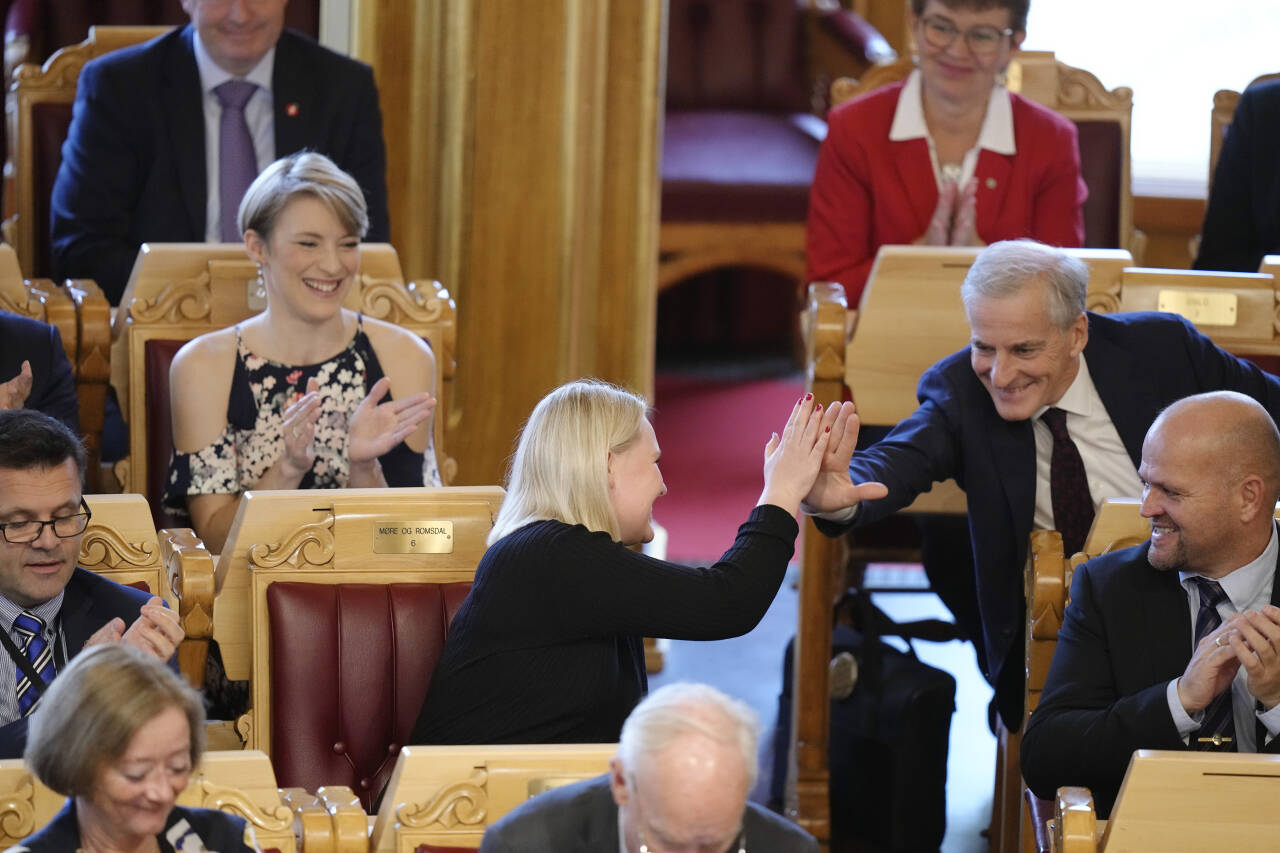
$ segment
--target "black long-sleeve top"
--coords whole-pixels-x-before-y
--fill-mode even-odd
[[[753,510],[730,549],[711,567],[697,568],[661,561],[630,550],[603,533],[553,520],[530,523],[491,545],[480,562],[471,591],[459,609],[411,739],[418,744],[612,742],[618,739],[623,721],[647,690],[642,638],[648,636],[698,640],[724,639],[747,633],[760,621],[778,591],[799,529],[793,516],[778,507],[763,504]]]

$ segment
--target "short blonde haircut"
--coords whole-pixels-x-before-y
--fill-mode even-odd
[[[204,751],[205,715],[201,698],[164,663],[134,648],[120,643],[91,646],[76,656],[47,690],[30,719],[28,740],[24,757],[31,770],[50,789],[66,797],[90,795],[101,768],[123,755],[136,732],[160,713],[174,706],[184,713],[190,729],[190,760],[194,768]]]
[[[277,160],[265,168],[247,189],[238,210],[237,224],[242,234],[252,230],[267,243],[282,210],[295,199],[304,196],[314,197],[330,209],[349,232],[361,238],[368,232],[369,220],[366,199],[356,180],[322,154],[304,151]]]
[[[621,453],[636,439],[649,410],[645,398],[611,384],[593,378],[563,384],[545,396],[537,405],[522,429],[507,477],[507,495],[488,538],[488,545],[534,521],[554,519],[570,524],[582,524],[589,530],[607,532],[615,541],[621,536],[608,487],[609,452]]]

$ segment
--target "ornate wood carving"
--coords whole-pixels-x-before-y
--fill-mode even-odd
[[[30,298],[20,302],[15,300],[11,294],[0,291],[0,309],[12,313],[43,320],[43,306],[32,306]]]
[[[221,786],[205,780],[201,782],[202,807],[225,811],[242,817],[254,826],[267,832],[283,832],[291,829],[293,821],[293,814],[288,807],[282,804],[278,805],[269,812],[250,800],[246,794],[239,789]]]
[[[157,561],[157,554],[154,546],[146,542],[128,542],[117,532],[103,525],[90,523],[81,542],[80,562],[87,568],[102,566],[116,567],[129,566],[140,568],[153,567]]]
[[[398,806],[396,812],[397,819],[401,825],[414,828],[425,828],[437,825],[449,829],[458,825],[471,826],[482,824],[486,817],[488,796],[485,787],[487,783],[487,771],[478,767],[467,780],[453,784],[443,789],[428,804],[403,803]]]
[[[209,319],[211,311],[211,278],[207,270],[194,277],[171,283],[153,300],[134,298],[129,307],[130,315],[142,322],[164,322],[197,321]]]
[[[1090,289],[1086,295],[1086,310],[1098,313],[1107,314],[1119,311],[1120,306],[1121,288],[1120,280],[1116,281],[1105,289],[1096,290]]]
[[[1088,71],[1058,62],[1058,109],[1071,108],[1110,109],[1128,111],[1132,105],[1132,90],[1127,87],[1119,87],[1108,91],[1098,78]]]
[[[0,831],[6,839],[22,839],[32,834],[35,830],[33,796],[34,788],[29,774],[15,790],[0,795]]]
[[[244,744],[252,744],[253,728],[253,711],[250,711],[237,718],[234,724],[234,728],[236,733]]]
[[[305,566],[323,568],[332,564],[335,550],[334,514],[331,506],[321,520],[301,525],[280,544],[261,543],[250,547],[247,559],[253,568],[276,568],[282,565],[298,568]]]
[[[445,311],[445,302],[435,294],[425,294],[419,290],[410,291],[403,282],[393,279],[380,279],[361,275],[361,311],[370,316],[400,325],[408,323],[435,323],[440,321]]]

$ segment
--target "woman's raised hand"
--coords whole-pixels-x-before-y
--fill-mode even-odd
[[[863,500],[871,500],[885,497],[889,490],[880,482],[870,482],[854,485],[850,473],[850,464],[857,441],[860,424],[853,402],[829,405],[824,415],[824,425],[830,425],[831,432],[820,470],[811,488],[802,500],[802,509],[808,513],[831,512],[855,507]]]
[[[317,378],[309,378],[305,393],[284,409],[282,426],[283,450],[280,461],[283,467],[280,473],[290,479],[296,478],[299,482],[311,468],[316,456],[314,444],[315,428],[321,413],[319,386]]]
[[[349,422],[348,459],[352,467],[370,463],[386,453],[402,441],[430,416],[436,402],[434,397],[421,392],[396,400],[381,402],[390,390],[390,381],[384,376],[371,388],[369,393],[356,409]]]
[[[812,394],[806,394],[794,406],[781,435],[774,433],[765,448],[763,469],[765,484],[759,502],[772,504],[786,510],[794,516],[798,514],[801,500],[809,492],[818,473],[831,436],[830,424],[825,424],[822,409],[816,406]]]

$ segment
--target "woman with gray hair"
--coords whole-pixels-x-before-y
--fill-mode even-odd
[[[55,679],[31,718],[25,760],[33,772],[48,788],[69,798],[65,808],[45,827],[13,852],[49,853],[80,850],[86,853],[129,853],[133,851],[246,853],[259,850],[250,827],[242,819],[220,811],[180,807],[175,805],[203,751],[205,717],[200,697],[161,662],[123,644],[103,644],[86,649]]]
[[[239,222],[249,257],[258,264],[268,306],[261,313],[227,329],[202,335],[186,344],[175,357],[170,372],[174,448],[164,502],[167,511],[186,517],[211,551],[221,550],[243,490],[440,485],[430,430],[435,372],[434,356],[422,338],[394,324],[366,317],[342,306],[359,270],[359,243],[369,224],[364,195],[354,179],[321,154],[304,152],[280,159],[266,168],[248,188],[239,208]]]
[[[507,494],[469,594],[458,610],[412,737],[413,743],[615,742],[626,717],[647,690],[642,637],[711,640],[738,636],[752,629],[772,602],[794,550],[799,506],[825,461],[839,464],[841,444],[846,459],[856,437],[852,404],[834,405],[823,412],[808,394],[797,402],[781,435],[775,434],[764,449],[764,490],[732,547],[710,568],[694,568],[653,559],[630,548],[653,538],[652,505],[666,491],[658,464],[660,454],[644,398],[607,383],[587,379],[560,386],[539,402],[523,428],[511,466]]]

